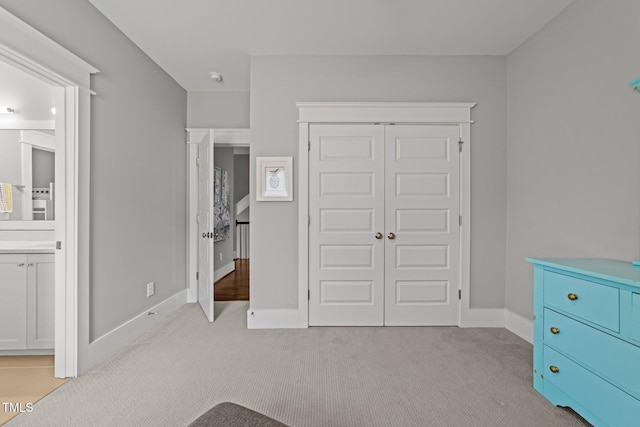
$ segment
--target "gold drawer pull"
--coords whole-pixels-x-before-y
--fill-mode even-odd
[[[559,328],[555,327],[551,327],[550,330],[552,334],[559,334],[560,331]]]
[[[569,293],[567,296],[568,299],[572,301],[574,301],[578,299],[578,296],[577,295],[573,293]]]
[[[549,368],[552,373],[557,373],[559,372],[559,368],[557,366],[551,365]]]

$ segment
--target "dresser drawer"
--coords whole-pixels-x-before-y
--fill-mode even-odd
[[[619,332],[619,290],[616,288],[562,274],[549,271],[544,271],[544,305],[556,308],[616,332]]]
[[[619,339],[549,309],[544,309],[544,343],[558,351],[566,356],[625,388],[640,399],[640,372],[637,368],[640,357],[640,348],[628,342]]]
[[[638,419],[640,412],[640,401],[627,394],[616,387],[545,345],[544,350],[544,375],[545,381],[551,383],[569,396],[580,405],[599,417],[605,423],[612,426],[631,426],[638,425]],[[558,372],[553,374],[550,370],[551,366],[558,367]]]

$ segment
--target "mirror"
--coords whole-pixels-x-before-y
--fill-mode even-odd
[[[56,101],[54,87],[9,64],[0,61],[0,140],[0,198],[0,229],[5,228],[15,221],[53,221],[55,217],[55,125],[54,106]],[[7,199],[11,199],[11,207],[7,206]]]
[[[54,207],[55,189],[55,141],[54,131],[38,130],[18,130],[0,129],[0,183],[11,185],[12,212],[0,212],[0,221],[46,220],[51,222],[55,217]]]

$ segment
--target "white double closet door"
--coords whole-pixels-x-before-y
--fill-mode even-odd
[[[375,125],[371,124],[319,125],[311,124],[310,129],[309,174],[309,325],[457,325],[459,321],[460,243],[460,167],[458,145],[460,131],[457,125]]]

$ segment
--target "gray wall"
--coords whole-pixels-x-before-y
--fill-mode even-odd
[[[640,258],[640,198],[638,194],[640,149],[640,94],[630,89],[626,82],[640,75],[640,58],[638,54],[640,3],[636,0],[614,1],[583,0],[574,2],[548,25],[508,56],[508,193],[506,280],[506,308],[530,319],[532,315],[532,267],[524,261],[526,257],[598,257],[629,260]]]
[[[250,177],[249,168],[249,154],[236,154],[234,157],[234,203],[238,202],[249,193],[249,175]]]
[[[251,168],[255,167],[255,156],[294,156],[294,183],[300,172],[297,168],[298,134],[296,101],[474,101],[479,103],[472,111],[472,117],[476,122],[472,127],[472,167],[471,306],[479,308],[504,308],[504,285],[506,186],[506,60],[502,57],[321,56],[258,56],[251,60]],[[251,206],[251,308],[258,309],[297,308],[298,299],[298,248],[297,221],[299,188],[294,188],[294,202],[281,203],[253,202]]]
[[[193,128],[249,128],[249,92],[188,92],[188,127]]]
[[[0,5],[100,70],[92,79],[92,89],[98,93],[91,100],[91,237],[90,340],[95,339],[178,292],[186,288],[186,152],[185,135],[187,103],[186,92],[102,15],[87,0],[29,0],[0,0]],[[156,295],[146,298],[146,283],[150,281],[156,281]]]
[[[55,182],[54,178],[55,176],[55,153],[35,148],[32,151],[32,183],[34,188],[49,188],[49,184]]]
[[[214,164],[219,167],[228,172],[229,183],[231,186],[230,208],[231,230],[230,236],[225,240],[214,243],[214,269],[216,270],[228,264],[233,262],[233,253],[234,243],[233,243],[235,224],[235,208],[233,192],[234,176],[234,159],[233,148],[214,148]]]

